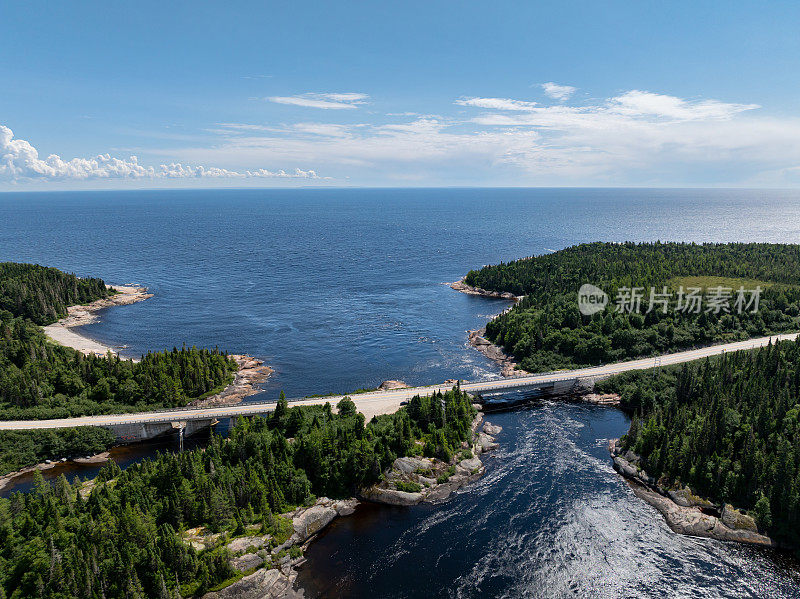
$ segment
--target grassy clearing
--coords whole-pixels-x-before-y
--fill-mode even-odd
[[[712,288],[721,286],[730,288],[735,291],[742,287],[746,290],[752,290],[759,286],[763,290],[777,285],[777,283],[753,279],[712,276],[688,276],[684,277],[676,277],[670,280],[668,284],[671,289],[678,289],[681,285],[685,290],[691,287],[701,288],[704,292]]]

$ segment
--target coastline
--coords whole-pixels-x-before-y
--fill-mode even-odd
[[[509,292],[502,292],[490,291],[477,287],[471,286],[465,283],[465,278],[463,278],[458,281],[446,284],[452,289],[469,295],[474,295],[499,299],[503,299],[516,302],[522,299],[525,296],[517,296]]]
[[[501,369],[501,376],[508,377],[523,376],[532,374],[519,367],[518,363],[513,357],[509,355],[499,346],[485,338],[485,327],[480,329],[468,331],[468,344],[497,364]]]
[[[58,344],[73,348],[86,355],[106,356],[110,351],[113,356],[119,356],[114,349],[70,330],[69,329],[98,321],[97,311],[111,307],[127,305],[145,300],[154,296],[143,286],[118,286],[106,285],[120,292],[110,297],[101,299],[88,304],[68,307],[68,316],[42,328],[49,339]],[[274,373],[274,369],[264,364],[262,360],[244,354],[231,354],[238,367],[232,382],[221,391],[209,397],[189,403],[190,407],[212,407],[239,403],[245,398],[260,392],[259,384],[264,382]],[[108,450],[95,455],[83,457],[64,457],[28,466],[0,476],[0,492],[17,477],[32,473],[37,470],[48,470],[62,463],[94,464],[104,462],[110,458]],[[140,360],[132,359],[135,363]]]
[[[292,533],[282,544],[271,547],[269,535],[254,535],[237,538],[225,545],[232,553],[231,566],[242,574],[241,578],[223,589],[205,594],[202,599],[231,599],[241,597],[256,597],[268,599],[289,598],[301,598],[305,595],[302,587],[295,587],[299,569],[306,561],[302,554],[323,530],[337,518],[352,515],[361,502],[408,506],[423,502],[436,503],[444,501],[457,489],[481,477],[486,470],[478,456],[497,447],[494,437],[503,429],[486,421],[479,433],[478,429],[483,419],[483,413],[479,410],[472,424],[472,442],[463,444],[461,449],[474,451],[474,457],[461,459],[455,458],[447,463],[431,458],[408,457],[398,458],[384,474],[383,481],[360,491],[359,496],[341,500],[333,500],[326,497],[318,498],[313,505],[299,508],[281,515],[283,519],[291,521]],[[392,489],[398,483],[425,484],[424,491],[414,493]],[[454,471],[444,482],[437,482],[435,471],[450,468]],[[208,543],[216,542],[216,537],[208,536]]]
[[[52,324],[42,327],[46,335],[57,344],[67,346],[87,355],[105,356],[109,352],[118,357],[118,352],[112,348],[71,330],[73,328],[96,322],[98,318],[96,313],[100,310],[114,306],[128,305],[151,298],[153,294],[147,292],[147,288],[143,286],[117,286],[107,285],[108,288],[119,292],[110,297],[97,300],[89,304],[71,306],[67,308],[68,316]]]
[[[506,377],[522,376],[532,374],[520,368],[518,362],[501,348],[485,338],[486,326],[480,329],[468,331],[468,344],[501,367],[501,375]],[[458,281],[446,284],[453,290],[470,295],[512,301],[512,305],[508,307],[497,315],[497,317],[510,309],[525,296],[516,296],[509,292],[502,292],[488,291],[481,288],[468,286],[463,278]]]
[[[233,381],[220,392],[207,398],[193,401],[186,407],[215,407],[240,403],[244,398],[262,392],[258,385],[264,382],[274,373],[274,369],[264,364],[263,361],[251,356],[242,354],[232,354],[228,356],[236,361],[238,368]]]
[[[665,490],[638,465],[639,459],[632,451],[622,452],[617,438],[609,441],[609,450],[612,456],[614,469],[628,482],[635,495],[659,511],[672,531],[681,534],[770,547],[778,547],[777,543],[769,537],[760,533],[753,518],[737,510],[727,503],[720,508],[708,500],[694,495],[688,487],[674,490]]]

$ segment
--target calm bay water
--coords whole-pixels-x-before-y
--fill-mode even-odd
[[[156,296],[140,304],[105,311],[100,322],[84,327],[86,333],[131,355],[181,344],[215,346],[260,357],[277,370],[259,399],[351,390],[397,377],[413,384],[498,375],[494,366],[466,345],[466,330],[479,327],[505,303],[456,293],[441,283],[458,279],[471,268],[595,240],[651,240],[800,242],[800,193],[791,191],[705,190],[448,190],[234,190],[0,194],[0,260],[35,262],[120,284],[139,283],[149,286]],[[636,597],[641,596],[799,596],[800,588],[793,570],[776,553],[677,536],[614,475],[603,443],[628,429],[624,415],[613,409],[544,403],[491,418],[505,427],[501,450],[488,460],[489,474],[444,505],[406,509],[371,507],[339,522],[312,547],[302,579],[311,596],[558,596]]]

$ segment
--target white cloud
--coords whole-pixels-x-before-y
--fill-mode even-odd
[[[23,178],[151,178],[270,177],[317,178],[315,171],[244,171],[240,165],[281,164],[310,165],[350,184],[385,184],[510,185],[687,185],[700,184],[797,183],[800,160],[800,118],[765,116],[756,104],[685,98],[633,89],[591,103],[565,101],[548,106],[522,99],[464,97],[453,101],[461,108],[449,114],[394,116],[366,114],[360,123],[322,122],[220,123],[209,132],[215,136],[210,144],[206,135],[181,140],[182,147],[135,150],[157,156],[158,168],[141,165],[135,157],[123,160],[104,155],[89,159],[63,160],[57,156],[41,159],[25,140],[15,140],[7,129],[0,129],[0,180]],[[325,101],[364,101],[363,94]],[[185,166],[189,163],[221,165],[217,168]]]
[[[565,85],[560,85],[552,82],[542,83],[541,85],[546,95],[551,98],[562,102],[568,100],[573,95],[577,88]]]
[[[537,105],[537,102],[524,101],[501,98],[487,98],[472,97],[468,98],[462,98],[454,102],[459,105],[499,110],[524,111],[534,110]]]
[[[223,138],[215,149],[197,148],[181,152],[198,161],[218,160],[288,162],[308,160],[341,177],[366,178],[372,181],[408,180],[452,183],[577,185],[680,184],[719,182],[726,184],[749,180],[758,172],[793,173],[785,169],[800,165],[800,119],[776,119],[759,115],[758,105],[705,99],[686,99],[634,89],[588,105],[561,103],[549,107],[525,100],[495,97],[455,99],[455,105],[478,109],[477,115],[464,117],[418,117],[405,121],[353,125],[309,123],[287,125],[272,131],[222,133]]]
[[[672,96],[636,90],[632,90],[609,100],[610,110],[627,115],[637,116],[650,115],[679,120],[730,119],[738,113],[759,108],[758,104],[745,104],[725,103],[714,100],[707,100],[691,102]]]
[[[0,124],[0,181],[41,180],[132,179],[223,178],[287,178],[318,179],[319,177],[314,170],[272,171],[263,168],[252,170],[231,170],[223,168],[186,165],[174,162],[157,166],[146,166],[139,164],[137,157],[133,156],[126,160],[113,157],[106,153],[92,158],[76,158],[65,160],[53,153],[45,159],[40,158],[37,150],[26,140],[14,138],[12,130]]]
[[[293,96],[275,96],[267,98],[267,100],[274,103],[324,109],[353,109],[368,102],[369,96],[361,93],[309,93]]]

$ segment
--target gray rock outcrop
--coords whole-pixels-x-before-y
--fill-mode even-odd
[[[293,572],[289,575],[276,568],[270,569],[261,569],[250,575],[246,576],[222,590],[205,594],[202,599],[302,599],[303,594],[293,589],[294,580],[296,576]]]
[[[298,516],[294,518],[292,523],[295,533],[302,542],[306,540],[329,524],[338,514],[336,510],[332,507],[318,504],[311,507],[304,511]]]

